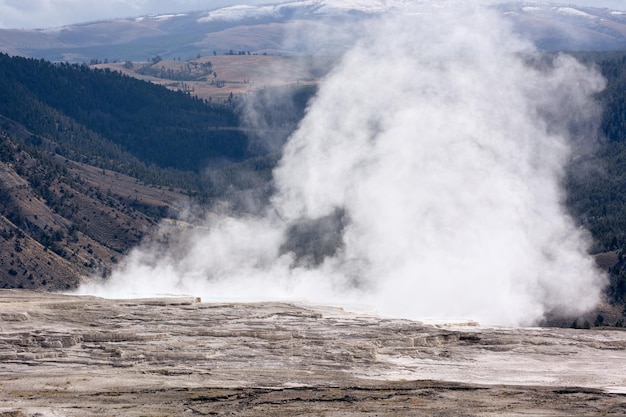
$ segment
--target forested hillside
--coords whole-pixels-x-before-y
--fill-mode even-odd
[[[181,92],[173,92],[161,87],[107,70],[92,70],[83,65],[53,64],[45,61],[0,55],[0,114],[23,125],[38,135],[50,136],[57,144],[59,153],[76,158],[87,157],[98,163],[118,164],[116,168],[133,158],[147,166],[197,172],[213,161],[240,161],[247,157],[247,138],[238,129],[238,120],[232,109],[222,106],[212,106]]]
[[[578,53],[579,59],[598,66],[607,80],[607,87],[598,97],[603,109],[600,128],[602,137],[601,142],[588,153],[576,156],[570,166],[566,182],[567,198],[566,202],[572,214],[592,235],[594,239],[593,252],[598,255],[602,265],[610,271],[611,282],[607,292],[612,300],[621,304],[626,304],[626,213],[626,52],[613,52],[599,53]]]

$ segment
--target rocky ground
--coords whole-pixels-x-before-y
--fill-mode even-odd
[[[203,303],[193,297],[132,300],[111,300],[4,289],[0,293],[0,416],[181,416],[190,415],[273,416],[429,416],[449,415],[486,416],[626,415],[626,332],[605,330],[484,328],[476,325],[428,325],[419,322],[348,313],[337,309],[274,303],[242,304]]]

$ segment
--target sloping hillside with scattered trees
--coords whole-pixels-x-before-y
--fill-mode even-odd
[[[55,290],[75,287],[81,275],[104,274],[166,216],[176,216],[177,206],[194,202],[207,204],[216,199],[242,192],[255,192],[268,184],[276,157],[249,152],[248,137],[241,128],[234,106],[212,105],[189,95],[105,70],[92,70],[85,66],[52,63],[0,54],[0,288],[39,288]]]

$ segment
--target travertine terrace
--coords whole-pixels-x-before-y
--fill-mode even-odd
[[[602,330],[484,328],[476,325],[435,326],[412,321],[349,313],[338,309],[275,303],[238,304],[203,303],[192,297],[118,300],[8,290],[0,291],[0,416],[172,416],[219,415],[242,416],[424,416],[452,415],[481,416],[626,415],[626,332]]]

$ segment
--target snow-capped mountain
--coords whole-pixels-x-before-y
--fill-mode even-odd
[[[334,53],[355,37],[358,24],[386,12],[426,11],[444,7],[455,7],[464,2],[457,0],[434,1],[430,0],[300,0],[260,6],[232,6],[214,10],[165,15],[142,16],[137,18],[95,22],[41,30],[0,30],[0,51],[56,61],[85,62],[92,60],[146,60],[154,56],[187,58],[198,55],[244,51],[254,53],[283,54],[314,53],[311,44],[323,53]],[[550,50],[610,50],[626,48],[626,13],[602,8],[581,7],[538,1],[495,4],[491,6],[511,20],[519,32],[542,48]],[[315,42],[307,43],[308,38],[314,38]]]
[[[604,9],[579,7],[533,2],[535,3],[511,3],[495,6],[498,10],[514,22],[518,31],[531,40],[540,48],[551,50],[611,50],[624,49],[626,45],[626,12]]]

